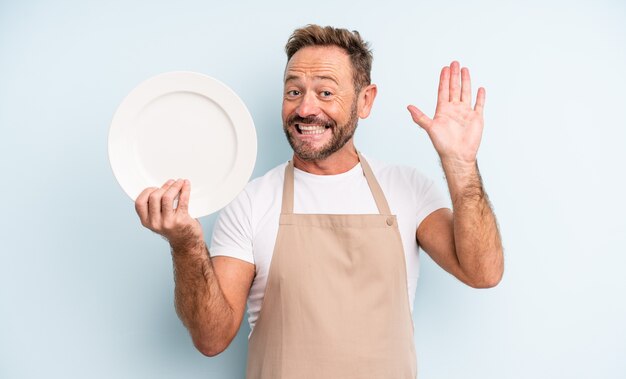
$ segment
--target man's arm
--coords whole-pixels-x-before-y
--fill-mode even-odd
[[[450,185],[457,182],[448,178],[454,213],[447,209],[441,209],[434,212],[424,219],[417,230],[416,235],[418,242],[437,264],[466,284],[476,288],[488,288],[497,285],[501,279],[503,272],[503,258],[501,241],[495,217],[486,194],[480,182],[477,166],[474,174],[468,174],[467,182]]]
[[[493,287],[500,282],[503,272],[503,250],[496,220],[482,183],[478,168],[476,157],[483,129],[483,110],[485,98],[485,89],[479,88],[475,107],[471,109],[471,88],[469,72],[467,68],[460,69],[458,62],[454,62],[448,67],[444,67],[441,72],[435,116],[431,119],[414,106],[409,106],[409,110],[415,122],[426,130],[441,159],[453,205],[453,213],[448,210],[437,210],[423,220],[416,232],[416,238],[426,252],[443,268],[468,285],[479,288]]]
[[[170,180],[160,188],[147,188],[138,196],[135,205],[143,226],[165,237],[171,245],[175,279],[175,300],[177,313],[191,334],[194,344],[199,351],[208,356],[214,356],[225,350],[237,333],[245,310],[245,304],[255,272],[254,265],[237,259],[224,257],[210,258],[204,239],[201,225],[187,213],[190,193],[190,183],[186,180],[180,180],[175,182]],[[180,194],[178,207],[173,210],[173,200]]]
[[[175,302],[178,315],[191,334],[194,344],[199,351],[208,356],[215,356],[226,349],[238,332],[245,310],[246,301],[254,275],[254,265],[238,259],[226,257],[220,257],[210,258],[204,241],[198,243],[190,248],[172,247],[175,278]]]

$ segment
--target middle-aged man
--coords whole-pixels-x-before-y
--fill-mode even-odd
[[[356,31],[311,25],[294,31],[288,42],[282,109],[283,129],[294,152],[293,159],[250,182],[242,193],[222,211],[215,227],[210,255],[206,246],[201,225],[187,213],[191,186],[188,180],[169,181],[160,188],[148,188],[136,199],[136,209],[143,225],[168,239],[172,249],[175,275],[176,309],[199,351],[211,357],[223,351],[234,338],[242,320],[247,300],[251,330],[246,378],[283,378],[415,378],[417,372],[411,311],[418,273],[418,251],[420,246],[437,264],[463,282],[475,288],[495,287],[503,273],[503,253],[496,221],[481,182],[476,157],[482,133],[485,90],[480,88],[472,108],[469,70],[455,61],[441,71],[436,112],[432,120],[414,106],[408,108],[413,120],[427,132],[441,160],[453,205],[453,212],[431,182],[412,168],[387,165],[365,159],[354,146],[353,137],[358,119],[368,117],[378,90],[370,80],[372,53]],[[179,194],[179,206],[173,209],[173,199]]]

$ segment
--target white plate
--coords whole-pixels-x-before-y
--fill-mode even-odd
[[[109,159],[114,175],[125,192],[134,200],[146,187],[160,187],[169,179],[185,178],[191,181],[190,215],[197,218],[213,213],[229,203],[243,188],[250,178],[255,163],[257,147],[256,134],[252,118],[242,100],[227,86],[211,77],[193,72],[168,72],[150,78],[132,90],[117,109],[110,127],[108,143]]]

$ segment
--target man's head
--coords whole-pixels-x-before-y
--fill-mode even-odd
[[[343,148],[351,140],[357,125],[358,119],[368,117],[376,92],[376,86],[370,83],[370,75],[372,56],[367,44],[356,31],[310,25],[295,31],[289,39],[285,49],[289,60],[285,71],[283,106],[282,116],[285,133],[296,155],[303,160],[322,160]]]

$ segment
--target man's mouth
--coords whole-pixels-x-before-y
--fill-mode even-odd
[[[311,125],[299,124],[295,124],[295,128],[300,134],[307,135],[323,134],[328,127],[329,129],[329,126],[323,125]]]

